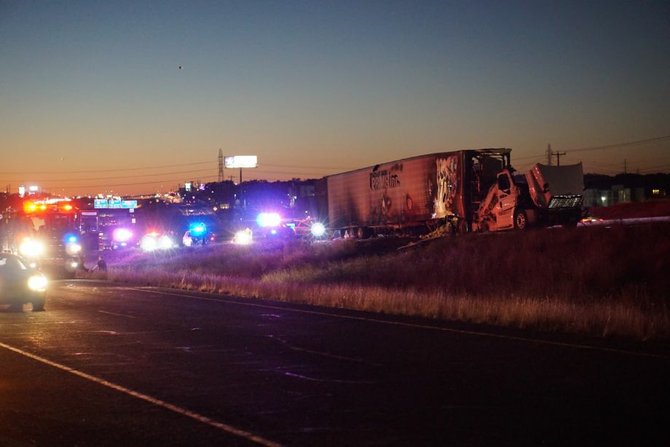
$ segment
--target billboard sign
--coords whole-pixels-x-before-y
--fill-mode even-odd
[[[240,155],[236,156],[228,156],[224,157],[224,164],[226,168],[256,168],[258,163],[257,162],[257,156],[253,155]]]

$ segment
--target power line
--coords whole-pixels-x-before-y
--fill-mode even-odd
[[[621,165],[619,161],[614,161],[609,159],[605,160],[598,159],[596,160],[591,160],[587,162],[590,164],[595,165],[603,167],[618,167]]]
[[[535,155],[522,157],[515,157],[514,159],[515,163],[516,161],[532,159],[539,159],[544,157],[546,155],[544,154],[539,154]]]
[[[600,150],[615,149],[624,147],[645,145],[645,144],[670,141],[670,135],[665,136],[629,142],[600,146],[586,147],[570,149],[566,149],[566,151],[573,152],[582,152]],[[514,162],[519,161],[533,159],[540,159],[546,156],[546,153],[540,154],[522,157],[514,157]]]
[[[165,178],[155,180],[127,183],[129,182],[113,183],[100,182],[87,184],[63,184],[63,180],[45,180],[41,186],[45,189],[66,189],[70,190],[93,189],[112,189],[120,187],[138,187],[164,183],[177,184],[182,184],[186,179],[181,172],[178,172],[179,177]],[[204,183],[209,182],[217,181],[218,176],[212,175],[197,176],[198,180]],[[278,172],[274,172],[276,174],[287,177],[299,178],[300,176],[294,173]],[[272,173],[274,171],[262,171],[257,173],[254,177],[265,175]],[[115,177],[107,178],[106,180],[117,178],[130,178],[127,176],[122,177]],[[78,179],[73,181],[80,181],[85,179]],[[97,180],[89,178],[85,180]],[[162,174],[153,174],[157,176]]]
[[[93,189],[110,189],[118,187],[136,187],[164,183],[182,183],[189,178],[197,177],[201,180],[217,181],[217,177],[210,175],[211,170],[199,170],[176,171],[130,175],[98,177],[71,178],[45,178],[40,180],[44,189],[66,189],[70,190]],[[257,176],[268,175],[275,175],[283,177],[306,178],[321,177],[323,174],[299,172],[297,170],[302,169],[307,170],[312,168],[301,166],[273,165],[264,165],[256,169]],[[173,176],[173,177],[147,181],[111,183],[108,181],[122,179],[156,177],[158,176]],[[71,173],[115,172],[119,171],[138,170],[142,168],[128,168],[119,170],[110,169],[85,171],[71,171]],[[179,165],[165,165],[153,167],[155,169],[177,166],[189,166],[205,164],[211,164],[211,162],[195,162]],[[267,167],[276,167],[280,169],[294,169],[293,172],[280,171],[264,168]],[[315,169],[335,170],[337,168],[319,167]],[[49,171],[48,174],[64,174],[63,172]],[[95,182],[90,184],[81,184],[72,182],[89,182]],[[8,179],[9,183],[20,180]]]
[[[203,165],[207,164],[212,166],[212,161],[203,161],[201,162],[185,163],[169,165],[151,166],[128,168],[105,169],[99,170],[80,170],[72,171],[68,170],[52,171],[36,171],[26,174],[26,172],[8,171],[0,171],[0,175],[13,175],[26,176],[60,174],[98,173],[111,172],[119,172],[145,170],[151,170],[171,168],[190,166]],[[353,169],[350,167],[339,167],[317,166],[293,166],[285,165],[261,164],[258,168],[267,167],[293,169],[316,170],[340,170]]]
[[[670,164],[665,164],[667,165],[660,165],[652,167],[646,168],[638,168],[639,172],[644,173],[659,173],[662,171],[670,169]]]
[[[182,163],[178,164],[157,166],[140,167],[128,168],[119,168],[99,170],[82,170],[72,171],[68,170],[52,171],[41,171],[31,172],[30,175],[59,174],[93,173],[108,172],[118,172],[129,171],[148,170],[155,169],[172,168],[186,166],[190,166],[208,164],[212,165],[212,161],[208,161],[204,162]],[[0,175],[26,175],[25,172],[18,172],[0,171]]]
[[[101,183],[80,185],[82,184],[58,185],[57,187],[72,189],[103,188],[110,189],[108,188],[135,186],[149,185],[163,183],[183,183],[185,179],[183,174],[202,172],[198,170],[196,171],[178,171],[170,173],[147,174],[142,177],[173,174],[181,177],[171,179],[165,178],[158,180],[128,183]],[[51,186],[62,182],[73,181],[104,180],[130,178],[135,178],[135,176],[116,176],[114,177],[77,179],[64,180],[54,179],[44,180],[43,187],[49,189],[57,186]],[[300,177],[297,173],[273,171],[257,168],[257,175],[270,174],[276,174],[285,176]],[[218,179],[218,176],[212,175],[202,175],[197,177],[202,181],[209,180],[214,181]]]
[[[629,142],[600,146],[587,147],[572,149],[567,149],[567,151],[574,152],[582,152],[598,150],[616,149],[624,147],[645,145],[646,144],[666,141],[670,141],[670,135],[665,136]]]
[[[104,180],[124,179],[126,178],[151,177],[169,175],[181,175],[203,172],[206,172],[201,169],[197,170],[181,171],[163,172],[165,173],[157,173],[137,175],[116,176],[106,177],[98,177],[76,178],[58,179],[60,178],[52,179],[43,179],[43,181],[50,182],[64,182],[81,181]],[[212,170],[207,170],[208,173]]]
[[[317,166],[315,167],[299,166],[275,165],[271,164],[259,164],[259,168],[266,167],[264,166],[279,168],[295,169],[322,170],[346,170],[357,169],[350,167],[337,167]]]
[[[67,186],[62,189],[73,189],[96,188],[113,188],[117,187],[138,186],[155,184],[166,183],[181,183],[177,180],[169,180],[163,179],[161,180],[149,181],[147,182],[129,183],[103,184],[105,185],[75,185]],[[203,179],[216,179],[218,176],[206,176],[208,177],[203,177]],[[45,189],[54,188],[48,185],[43,187]]]

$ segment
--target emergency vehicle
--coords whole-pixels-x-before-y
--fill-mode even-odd
[[[83,257],[82,246],[78,229],[78,211],[71,200],[62,198],[50,198],[38,200],[23,200],[22,208],[11,215],[6,225],[5,248],[9,251],[19,254],[31,265],[40,269],[52,277],[73,278],[77,269],[83,268]]]

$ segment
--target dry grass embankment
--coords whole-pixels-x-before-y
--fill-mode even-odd
[[[642,340],[666,340],[670,338],[670,224],[629,227],[557,229],[450,237],[398,251],[401,241],[390,239],[363,241],[335,241],[323,244],[310,244],[298,241],[258,243],[251,246],[215,245],[157,255],[133,253],[110,261],[109,278],[113,280],[252,298],[261,298],[368,311],[591,335],[631,338]]]
[[[606,207],[598,207],[590,209],[590,214],[594,217],[609,220],[617,219],[634,218],[663,217],[670,216],[670,199],[657,199],[644,202],[637,202],[621,203]]]

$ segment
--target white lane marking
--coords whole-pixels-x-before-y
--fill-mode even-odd
[[[212,419],[182,407],[127,388],[109,381],[97,377],[45,358],[0,342],[0,347],[47,365],[61,370],[124,394],[128,395],[173,412],[239,437],[267,447],[277,447],[281,445],[273,441],[264,438],[260,436],[221,422]]]
[[[670,357],[666,355],[631,351],[620,349],[581,344],[524,337],[450,328],[388,320],[383,320],[367,317],[330,313],[322,311],[308,310],[276,306],[265,304],[240,302],[219,298],[210,298],[182,293],[166,292],[152,288],[129,288],[133,290],[149,293],[191,298],[197,300],[218,302],[222,303],[299,313],[375,323],[379,324],[452,333],[482,337],[494,338],[555,346],[566,347],[576,349],[606,352],[640,357],[670,360]]]
[[[124,314],[117,313],[101,310],[97,311],[100,313],[101,313],[114,316],[118,316],[132,319],[136,319],[136,316]]]
[[[358,381],[338,379],[323,379],[315,378],[294,373],[290,372],[284,372],[283,374],[286,376],[299,379],[313,382],[328,383],[333,383],[361,385],[365,385],[376,384],[372,381]]]
[[[324,357],[343,361],[367,364],[375,366],[382,366],[381,364],[369,362],[362,359],[349,357],[323,352],[301,348],[290,344],[285,340],[279,337],[272,335],[268,335],[269,339],[276,340],[287,348],[291,350],[297,351]]]
[[[97,333],[111,335],[119,335],[119,333],[115,331],[107,330],[99,330],[97,331],[92,331],[92,333]]]

